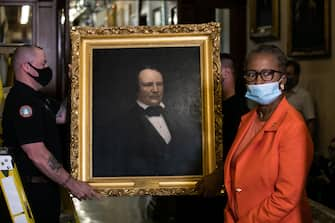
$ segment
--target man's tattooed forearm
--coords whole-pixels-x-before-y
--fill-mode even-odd
[[[55,159],[53,155],[50,155],[49,159],[48,160],[48,164],[50,168],[56,171],[58,171],[61,167],[62,169],[62,165]]]

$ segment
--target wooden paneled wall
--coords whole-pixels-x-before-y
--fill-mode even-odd
[[[184,24],[201,23],[213,22],[215,19],[215,8],[228,8],[230,11],[230,52],[236,60],[236,64],[238,68],[242,69],[246,51],[246,0],[205,0],[207,1],[199,0],[178,0],[178,23]]]

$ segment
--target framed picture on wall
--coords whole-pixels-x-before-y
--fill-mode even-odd
[[[221,130],[222,126],[219,50],[219,23],[150,27],[145,26],[92,28],[77,27],[72,30],[72,47],[71,124],[71,158],[72,176],[87,182],[103,194],[112,195],[155,194],[161,195],[188,194],[196,193],[195,184],[205,175],[214,170],[216,162],[220,158],[222,145]]]
[[[256,41],[262,41],[278,39],[279,37],[279,26],[280,22],[279,13],[279,0],[250,0],[250,38]]]
[[[288,19],[288,55],[294,57],[305,57],[326,56],[330,55],[330,0],[289,0],[288,3],[289,8],[288,10],[289,14]]]

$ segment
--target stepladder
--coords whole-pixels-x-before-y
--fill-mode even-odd
[[[28,202],[22,183],[19,173],[13,159],[11,155],[7,154],[2,154],[1,152],[0,157],[0,185],[3,196],[12,222],[15,223],[35,223],[35,221]]]

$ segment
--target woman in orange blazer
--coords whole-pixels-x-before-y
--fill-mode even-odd
[[[246,70],[244,75],[247,85],[246,97],[258,103],[257,107],[242,117],[238,132],[226,159],[224,170],[224,182],[228,199],[225,211],[225,223],[262,223],[271,222],[294,223],[311,223],[312,219],[307,197],[305,191],[305,183],[312,160],[313,152],[313,144],[309,133],[304,121],[299,112],[289,105],[282,92],[286,82],[286,58],[284,54],[278,47],[271,45],[261,45],[247,56]]]

